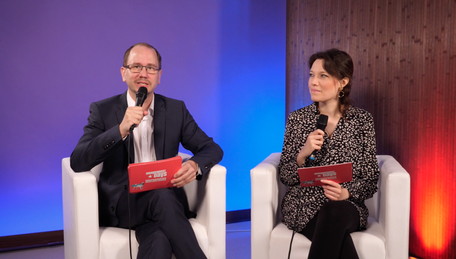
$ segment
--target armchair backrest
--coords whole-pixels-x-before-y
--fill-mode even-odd
[[[378,190],[373,196],[373,197],[365,201],[365,205],[366,205],[369,211],[369,217],[371,217],[378,221],[379,202],[380,198],[379,198],[381,194],[380,193],[380,179],[378,185]]]
[[[374,218],[377,222],[379,219],[380,204],[381,192],[381,178],[382,176],[381,167],[384,161],[383,156],[377,156],[377,160],[379,165],[380,172],[379,179],[377,184],[378,188],[377,192],[373,195],[373,197],[365,201],[365,205],[366,205],[369,211],[369,217],[370,217]]]
[[[187,196],[190,211],[198,211],[198,210],[201,205],[202,200],[200,199],[195,198],[204,196],[207,177],[202,177],[204,178],[200,181],[194,181],[184,186],[183,188]],[[183,163],[192,157],[188,154],[179,152],[178,155],[181,156]]]

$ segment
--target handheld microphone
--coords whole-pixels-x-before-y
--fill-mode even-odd
[[[136,95],[136,102],[135,106],[137,106],[142,107],[142,106],[144,102],[147,97],[147,88],[145,87],[140,87]],[[134,124],[130,127],[130,131],[131,133],[136,126],[136,124]]]
[[[316,125],[317,129],[324,131],[327,125],[328,117],[327,115],[321,114],[320,114]],[[309,159],[314,160],[315,160],[315,156],[316,150],[314,150],[309,158]]]

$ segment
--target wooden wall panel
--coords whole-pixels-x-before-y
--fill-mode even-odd
[[[373,0],[287,0],[287,42],[286,83],[287,113],[311,103],[307,85],[308,75],[308,58],[315,52],[335,47],[347,51],[354,59],[355,73],[351,96],[357,106],[367,110],[373,114],[376,126],[378,154],[388,154],[394,156],[411,175],[412,183],[410,234],[410,253],[420,258],[456,258],[456,125],[456,0],[437,1]]]

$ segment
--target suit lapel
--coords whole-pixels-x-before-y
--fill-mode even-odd
[[[117,107],[116,112],[115,110],[117,120],[119,125],[122,121],[124,117],[127,107],[128,109],[127,100],[127,96],[128,90],[121,95],[120,96]],[[129,150],[128,149],[128,144],[131,140],[130,146],[130,163],[134,163],[135,159],[134,152],[134,145],[132,140],[131,139],[133,138],[133,133],[132,133],[125,139],[124,143],[125,151]]]
[[[157,160],[160,160],[164,158],[164,149],[165,129],[166,128],[165,113],[166,109],[165,104],[163,100],[160,96],[160,95],[155,94],[154,116],[153,120],[154,126],[154,141],[156,157]]]

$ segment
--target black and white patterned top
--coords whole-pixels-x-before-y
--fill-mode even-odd
[[[360,230],[365,229],[367,224],[368,210],[364,203],[366,199],[371,198],[376,191],[379,174],[378,163],[376,157],[376,145],[373,118],[371,114],[364,110],[351,106],[347,111],[345,118],[341,117],[330,139],[325,133],[322,149],[315,154],[315,160],[306,159],[302,167],[331,165],[348,162],[353,162],[353,181],[341,184],[342,188],[347,188],[351,195],[348,200],[358,209],[360,217]],[[296,160],[298,153],[305,143],[308,135],[315,130],[319,112],[315,103],[290,113],[287,120],[282,153],[279,165],[280,179],[289,188],[283,199],[282,206],[283,221],[288,228],[299,232],[303,230],[308,222],[314,217],[324,203],[329,201],[321,186],[301,187],[297,171],[298,167]]]

